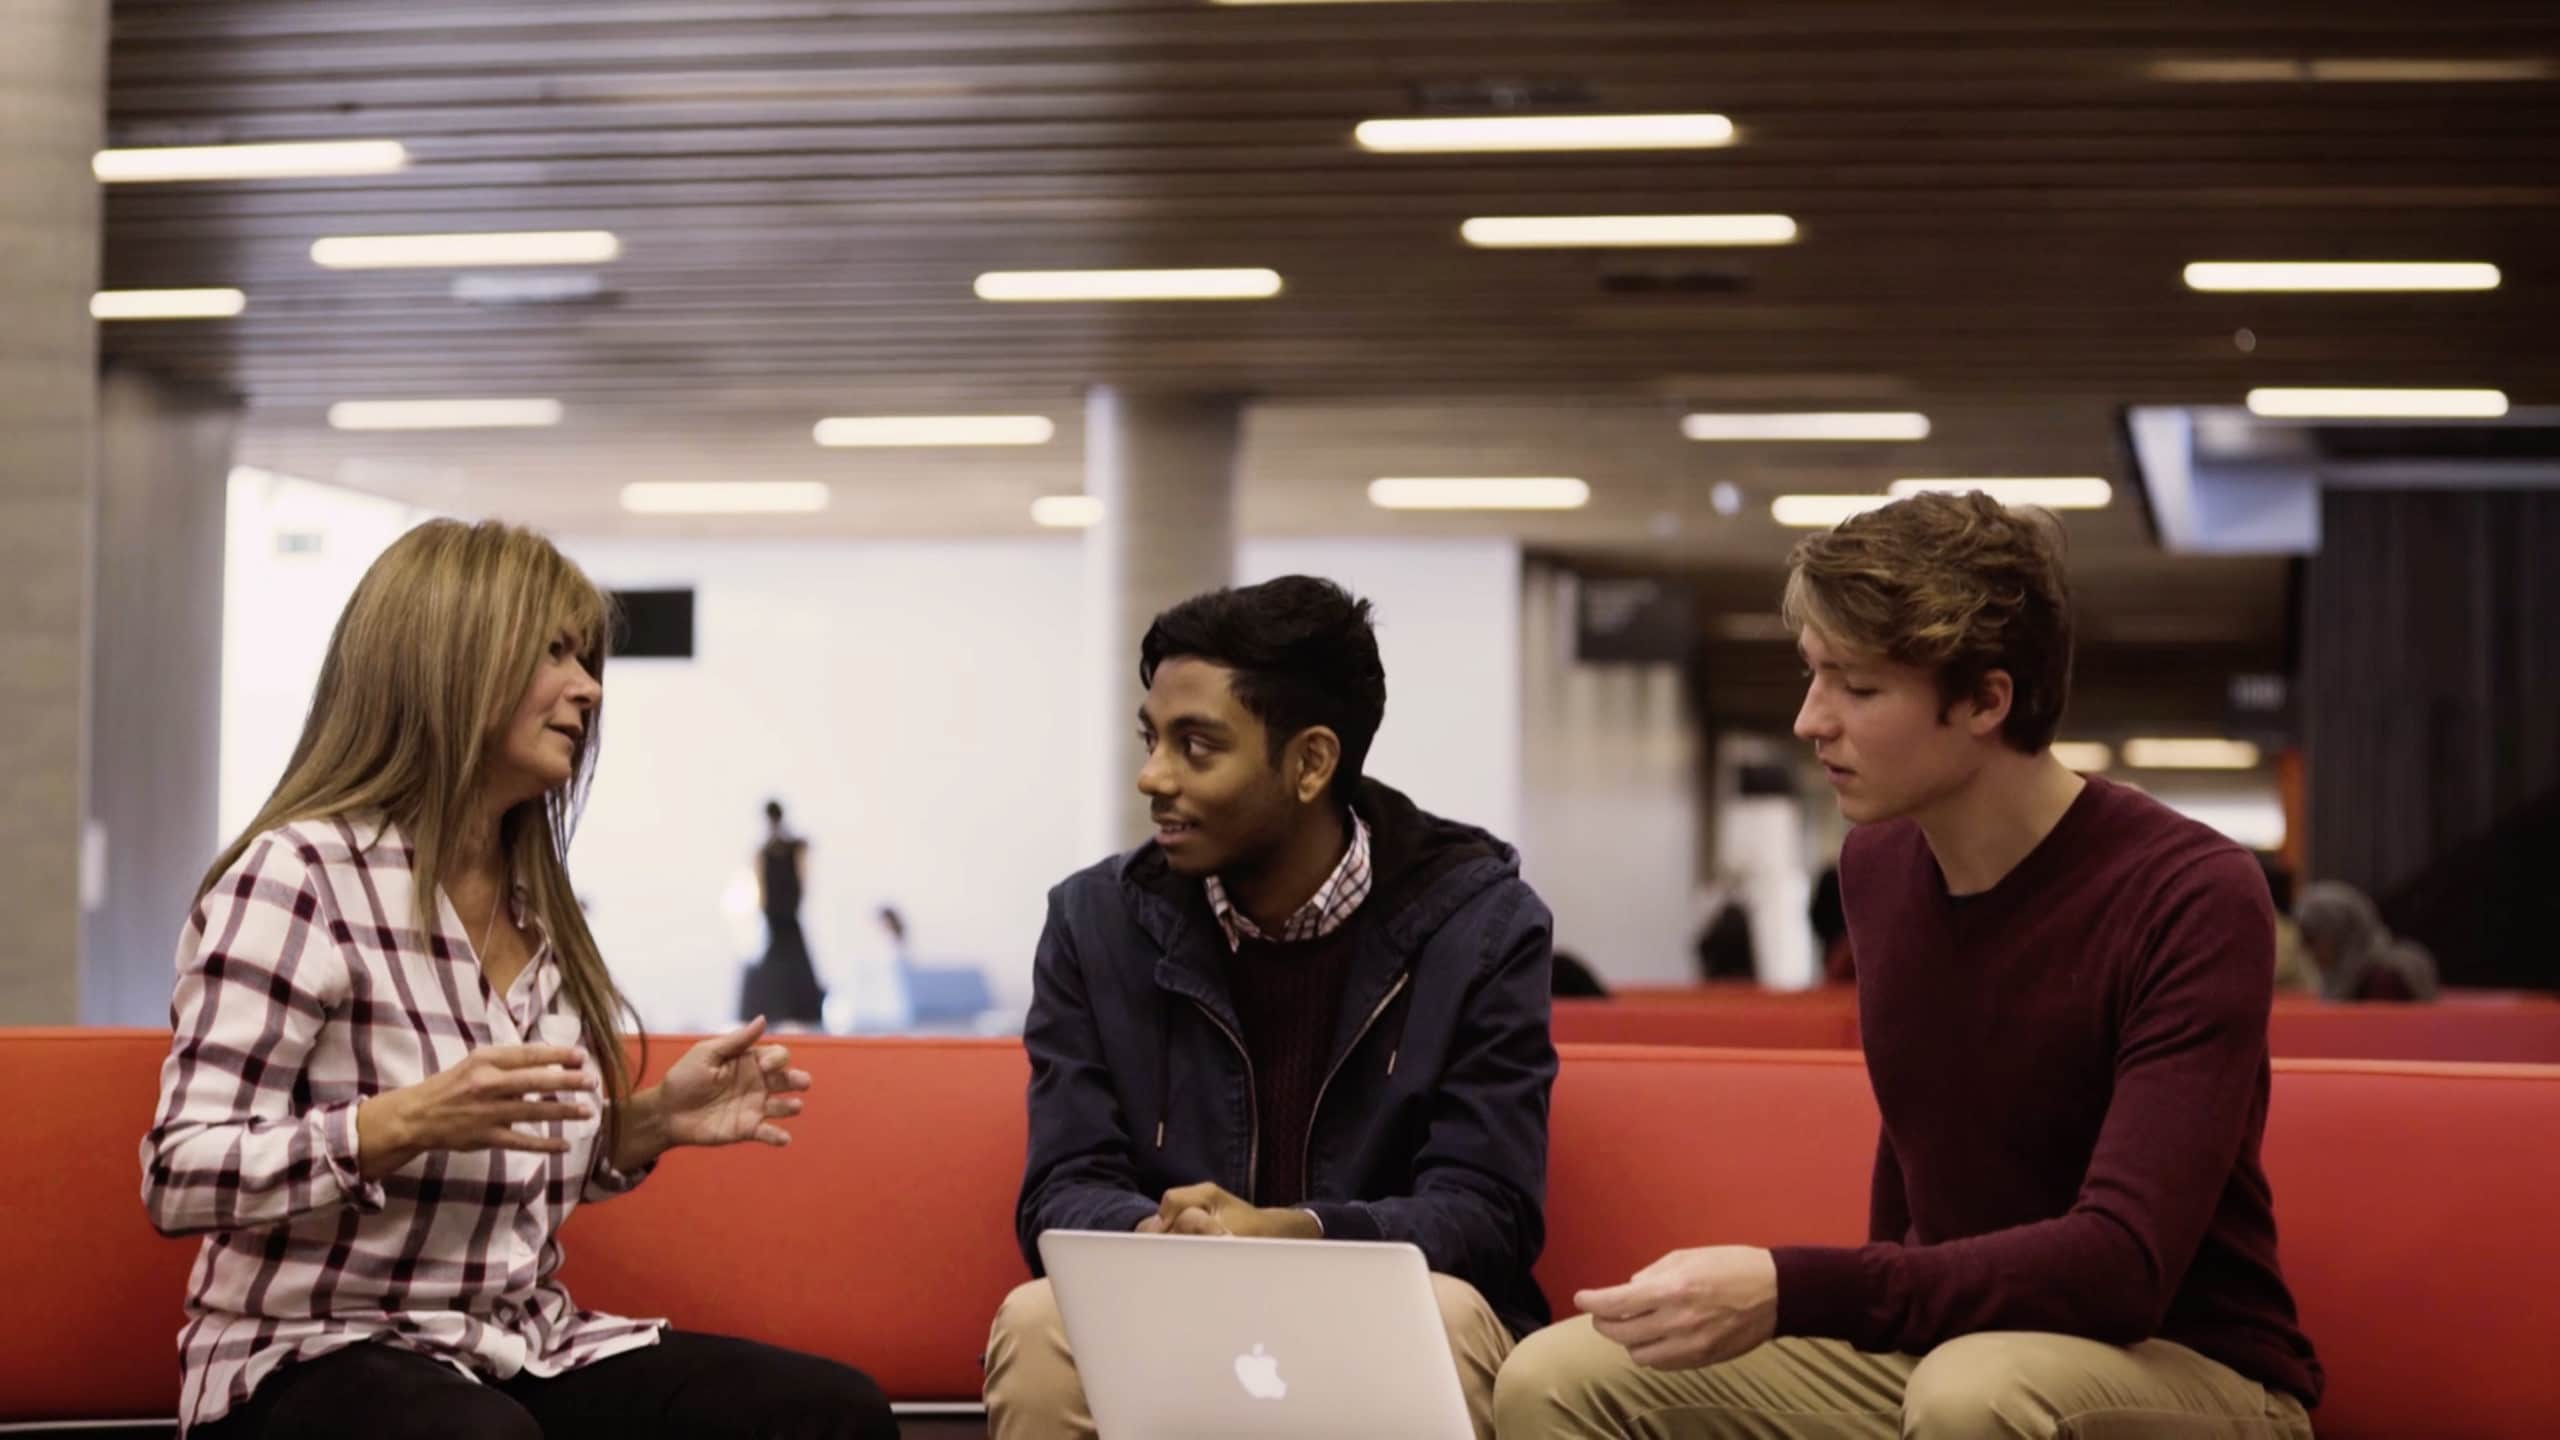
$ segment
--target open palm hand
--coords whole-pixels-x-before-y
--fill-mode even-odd
[[[790,1067],[788,1050],[780,1044],[757,1045],[766,1022],[760,1017],[737,1029],[696,1044],[667,1073],[660,1087],[670,1143],[714,1147],[752,1140],[778,1147],[789,1143],[790,1133],[773,1122],[800,1114],[803,1103],[797,1094],[812,1088],[810,1073]]]

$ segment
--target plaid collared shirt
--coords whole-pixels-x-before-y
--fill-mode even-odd
[[[504,998],[489,990],[462,921],[439,893],[431,931],[416,929],[410,846],[379,820],[293,823],[258,837],[195,910],[178,944],[172,1050],[162,1069],[158,1118],[141,1146],[144,1204],[162,1232],[206,1236],[192,1272],[181,1333],[181,1430],[225,1415],[281,1365],[373,1340],[425,1355],[478,1377],[547,1376],[656,1341],[664,1321],[623,1319],[579,1310],[553,1277],[562,1260],[557,1231],[578,1203],[630,1189],[642,1175],[588,1171],[602,1121],[550,1122],[540,1132],[572,1140],[566,1155],[503,1151],[431,1152],[375,1183],[359,1177],[355,1112],[362,1099],[441,1073],[482,1045],[583,1045],[582,1027],[546,938]]]
[[[1240,949],[1248,938],[1290,943],[1325,937],[1340,929],[1370,895],[1373,881],[1370,830],[1356,813],[1351,815],[1352,835],[1346,854],[1323,885],[1284,922],[1277,936],[1265,934],[1248,916],[1234,906],[1220,880],[1213,875],[1206,882],[1207,896],[1232,952]]]

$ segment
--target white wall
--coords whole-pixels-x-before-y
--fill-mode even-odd
[[[1082,806],[1099,761],[1080,723],[1084,570],[1073,539],[1012,542],[862,543],[562,542],[599,582],[619,588],[689,585],[697,589],[697,657],[689,662],[622,660],[610,670],[601,770],[572,860],[601,942],[652,1026],[710,1026],[734,1007],[737,965],[761,944],[738,880],[761,833],[760,804],[777,796],[812,843],[804,926],[831,987],[851,986],[858,1012],[874,1017],[894,1008],[886,943],[872,917],[881,902],[901,907],[921,961],[983,965],[1006,1008],[1028,1005],[1031,961],[1050,885],[1094,859]],[[1237,567],[1244,582],[1296,571],[1328,575],[1377,602],[1391,703],[1370,768],[1426,805],[1510,835],[1518,826],[1517,553],[1508,543],[1246,542]],[[1137,701],[1134,653],[1109,677]]]
[[[397,502],[244,466],[230,473],[227,503],[222,627],[220,835],[203,857],[207,861],[254,818],[280,777],[300,734],[330,634],[346,602],[373,561],[400,535],[430,515]],[[170,921],[173,943],[181,913]]]
[[[1483,827],[1516,845],[1522,827],[1520,670],[1521,559],[1515,541],[1249,540],[1248,539],[1239,550],[1239,581],[1250,584],[1293,572],[1332,578],[1373,603],[1389,696],[1385,720],[1365,768],[1369,774],[1403,791],[1427,810]]]
[[[1573,660],[1575,583],[1568,573],[1533,565],[1524,576],[1522,647],[1522,846],[1527,876],[1556,914],[1556,945],[1576,953],[1609,984],[1682,984],[1694,979],[1695,900],[1699,830],[1698,743],[1677,665],[1586,665]]]
[[[599,773],[571,859],[601,944],[652,1027],[693,1029],[726,1021],[737,1003],[737,966],[761,948],[750,893],[736,886],[763,834],[762,804],[776,797],[811,844],[803,925],[822,975],[865,1016],[895,1012],[887,942],[873,916],[884,902],[903,911],[919,961],[985,964],[1008,1005],[1027,1003],[1029,962],[1049,886],[1083,863],[1074,779],[1082,757],[1077,712],[1081,569],[1072,542],[660,542],[564,540],[563,547],[601,583],[618,588],[689,586],[696,590],[696,658],[621,661],[610,666]]]
[[[1050,885],[1093,860],[1084,810],[1099,760],[1080,715],[1087,684],[1077,540],[914,542],[561,539],[562,548],[604,586],[696,590],[696,657],[689,661],[622,659],[610,666],[598,776],[570,859],[592,926],[647,1024],[659,1030],[713,1027],[734,1012],[739,968],[762,948],[749,866],[767,798],[780,798],[811,845],[804,925],[823,978],[869,1019],[898,1007],[878,906],[894,902],[907,918],[919,961],[983,965],[1003,1006],[1027,1005],[1031,959]],[[1511,542],[1248,541],[1237,557],[1244,582],[1296,571],[1330,576],[1376,602],[1391,701],[1369,768],[1428,807],[1515,838],[1521,828],[1519,558]],[[330,628],[366,565],[421,513],[352,493],[246,471],[233,484],[224,683],[223,826],[236,832],[270,790],[298,734]],[[1134,653],[1105,681],[1137,695]]]

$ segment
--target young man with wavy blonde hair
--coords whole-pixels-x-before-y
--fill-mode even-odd
[[[2324,1380],[2279,1268],[2270,1192],[2258,1155],[2268,1102],[2273,926],[2268,890],[2250,853],[2132,789],[2072,773],[2048,749],[2070,692],[2072,628],[2059,525],[2042,512],[2007,509],[1979,493],[1919,496],[1854,518],[1796,548],[1783,603],[1807,667],[1808,691],[1794,728],[1820,761],[1853,830],[1840,859],[1868,1065],[1882,1120],[1863,1246],[1711,1247],[1672,1252],[1621,1285],[1576,1296],[1584,1315],[1523,1342],[1498,1378],[1500,1435],[1692,1437],[2305,1436]],[[1734,1155],[1735,1183],[1748,1183],[1749,1156]]]

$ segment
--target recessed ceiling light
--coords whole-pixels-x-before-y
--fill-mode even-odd
[[[1505,116],[1368,120],[1355,127],[1355,141],[1366,150],[1382,153],[1467,153],[1715,148],[1731,144],[1736,133],[1730,119],[1717,113],[1560,116]]]
[[[426,430],[498,428],[542,428],[559,424],[565,409],[556,399],[472,399],[353,401],[334,403],[328,411],[328,424],[338,430]]]
[[[142,320],[228,318],[242,314],[246,303],[243,291],[227,288],[190,289],[102,291],[93,294],[90,308],[93,318],[100,320]]]
[[[1889,486],[1889,494],[1896,499],[1924,493],[1983,493],[2004,505],[2030,505],[2056,510],[2104,509],[2111,501],[2112,488],[2108,481],[2097,477],[1902,478]]]
[[[1469,218],[1462,223],[1461,236],[1467,243],[1482,248],[1607,248],[1761,246],[1790,244],[1798,238],[1798,226],[1791,217],[1775,214],[1686,215],[1522,216]]]
[[[1932,433],[1927,415],[1911,412],[1761,413],[1699,413],[1686,416],[1682,423],[1683,435],[1696,442],[1867,442],[1918,441]]]
[[[2249,391],[2245,402],[2250,412],[2263,418],[2410,419],[2499,418],[2510,408],[2503,392],[2492,389],[2296,388],[2262,388]]]
[[[2482,291],[2498,289],[2503,277],[2497,265],[2480,262],[2238,262],[2193,262],[2184,268],[2185,283],[2194,290],[2212,293],[2311,293]]]
[[[889,416],[831,417],[817,421],[812,434],[819,445],[834,448],[922,448],[988,446],[1036,446],[1048,443],[1056,428],[1048,417],[1037,415],[948,415],[944,416]]]
[[[2120,755],[2129,767],[2144,769],[2235,770],[2253,769],[2260,763],[2260,750],[2253,743],[2215,738],[2138,738],[2125,741]]]
[[[1771,503],[1771,515],[1779,525],[1799,528],[1828,528],[1854,516],[1890,503],[1893,497],[1880,494],[1793,494],[1777,496]]]
[[[602,231],[563,231],[388,235],[322,238],[312,245],[311,258],[322,267],[337,269],[457,267],[606,263],[619,257],[622,245],[614,234]]]
[[[365,175],[400,171],[409,163],[405,147],[396,141],[378,140],[106,149],[93,155],[93,175],[102,183],[137,183]]]
[[[1396,510],[1567,510],[1582,508],[1590,498],[1590,487],[1582,479],[1567,477],[1392,477],[1374,480],[1368,488],[1368,498],[1378,508]]]
[[[1257,268],[990,272],[977,276],[974,289],[980,299],[1001,302],[1240,300],[1269,298],[1282,292],[1283,280],[1274,270]]]
[[[1089,527],[1099,522],[1103,513],[1103,503],[1099,498],[1083,495],[1056,495],[1039,497],[1032,502],[1031,512],[1034,523],[1046,528],[1080,529]]]
[[[621,502],[624,509],[634,514],[685,515],[811,513],[826,510],[830,500],[829,486],[821,482],[781,482],[633,482],[622,487]]]

